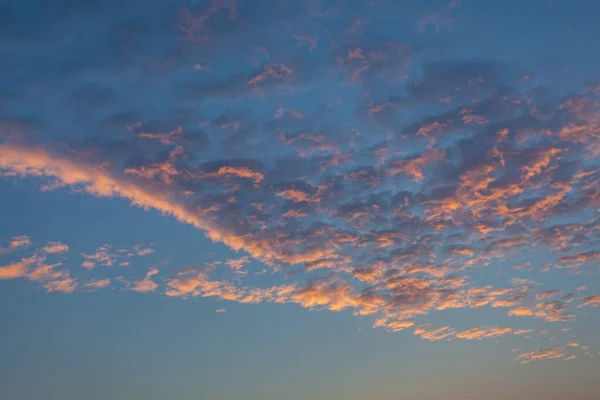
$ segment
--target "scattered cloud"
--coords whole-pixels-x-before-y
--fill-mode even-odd
[[[135,245],[130,248],[126,247],[117,248],[111,245],[104,245],[96,248],[95,252],[90,254],[84,253],[80,253],[83,259],[82,266],[87,269],[91,269],[98,265],[109,267],[112,267],[116,265],[123,267],[131,266],[130,258],[136,256],[146,256],[156,252],[153,248],[142,246],[144,245]]]
[[[63,36],[78,29],[34,30],[3,62],[3,91],[11,96],[0,120],[0,177],[24,184],[38,185],[41,191],[61,190],[108,200],[118,198],[144,210],[152,210],[196,229],[223,249],[218,260],[208,257],[188,262],[193,268],[171,270],[154,258],[161,244],[70,246],[57,241],[40,243],[26,235],[2,238],[0,280],[25,279],[50,292],[96,291],[120,280],[131,291],[183,298],[206,297],[245,304],[267,303],[294,304],[306,309],[350,313],[392,333],[406,330],[427,341],[474,340],[526,335],[533,330],[496,321],[475,321],[480,309],[507,316],[507,323],[566,324],[596,312],[600,297],[587,292],[584,278],[597,274],[600,260],[597,210],[600,203],[599,134],[600,102],[598,86],[566,85],[554,76],[546,62],[525,73],[518,59],[449,58],[434,44],[462,26],[460,0],[432,10],[416,8],[402,16],[384,2],[362,2],[367,20],[341,6],[289,4],[284,7],[240,7],[233,1],[217,1],[184,9],[168,8],[172,19],[152,32],[139,31],[142,24],[116,24],[99,10],[98,35]],[[431,314],[473,314],[472,329],[431,325]],[[564,357],[560,346],[519,355],[520,362]],[[413,28],[411,35],[386,31],[374,21],[382,17]],[[126,29],[130,50],[123,52],[111,36]],[[54,94],[50,108],[41,90]],[[310,26],[296,16],[311,14]],[[158,11],[148,4],[147,16]]]

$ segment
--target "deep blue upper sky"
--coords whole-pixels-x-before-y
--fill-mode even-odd
[[[51,1],[25,0],[0,4],[0,399],[348,399],[597,399],[599,366],[600,144],[599,3],[594,1],[540,0],[523,1],[161,0]]]

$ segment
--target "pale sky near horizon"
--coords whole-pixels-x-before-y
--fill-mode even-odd
[[[108,0],[0,1],[0,399],[90,400],[316,400],[465,400],[492,399],[596,400],[600,398],[600,49],[599,3],[589,0],[476,1],[340,0]]]

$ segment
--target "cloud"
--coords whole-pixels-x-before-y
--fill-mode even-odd
[[[318,200],[312,197],[308,194],[300,190],[294,189],[288,189],[277,193],[278,196],[283,197],[293,202],[305,202],[310,203]]]
[[[154,248],[146,247],[143,245],[135,245],[130,248],[126,247],[116,248],[112,245],[105,244],[96,248],[95,252],[90,254],[84,253],[80,253],[84,260],[81,265],[87,269],[91,269],[98,265],[109,267],[117,265],[124,267],[131,265],[130,258],[136,256],[146,256],[155,252]]]
[[[297,289],[291,296],[291,300],[306,308],[318,308],[322,307],[334,311],[338,311],[355,306],[354,293],[354,288],[349,285],[342,285],[335,283],[323,282],[325,283],[310,283],[306,287]]]
[[[191,297],[189,296],[216,297],[232,301],[238,301],[245,297],[245,291],[227,282],[211,280],[205,272],[187,271],[180,273],[181,278],[173,278],[167,282],[167,287],[165,294],[172,297]],[[262,297],[257,300],[262,301]]]
[[[24,249],[32,245],[28,236],[13,236],[8,243],[8,247],[4,248],[0,247],[0,256],[20,249]]]
[[[31,245],[30,238],[27,236],[14,236],[9,242],[9,249],[25,248]]]
[[[64,253],[69,251],[69,246],[65,244],[58,242],[49,242],[41,249],[46,253],[53,254],[57,254]]]
[[[600,306],[600,295],[594,295],[592,296],[586,296],[582,298],[581,303],[577,306],[579,307],[590,306],[597,307],[595,306]]]
[[[7,280],[21,278],[40,283],[48,292],[56,292],[71,293],[75,291],[78,285],[76,281],[71,277],[69,271],[56,269],[62,265],[61,263],[49,264],[45,264],[46,258],[37,254],[23,258],[16,262],[4,266],[0,266],[0,280]]]
[[[566,265],[578,265],[586,263],[600,259],[600,252],[594,251],[588,251],[567,256],[563,256],[558,259],[558,263]]]
[[[255,186],[260,186],[260,185],[264,179],[264,175],[260,172],[252,170],[250,167],[244,166],[236,166],[229,165],[220,167],[214,172],[207,172],[202,175],[202,177],[207,178],[231,177],[238,178],[249,179],[253,182]]]
[[[151,248],[145,247],[142,245],[135,245],[137,246],[133,246],[133,249],[138,256],[145,256],[151,254],[155,252],[155,250]]]
[[[557,345],[550,348],[542,349],[535,351],[521,354],[517,356],[516,360],[523,364],[529,363],[535,361],[547,359],[553,359],[562,358],[564,355],[562,348]]]
[[[411,176],[414,181],[421,181],[424,177],[423,169],[430,165],[445,159],[445,153],[443,150],[432,148],[420,155],[408,160],[401,160],[394,162],[392,166],[388,169],[388,173],[394,175],[402,173]]]
[[[32,266],[41,258],[35,255],[30,257],[21,259],[20,261],[3,266],[0,267],[0,280],[17,279],[15,278],[25,277]]]
[[[68,277],[69,273],[65,271],[56,270],[56,267],[63,265],[59,263],[53,264],[44,264],[45,258],[35,258],[35,268],[30,271],[27,275],[28,279],[35,281],[51,281],[60,280]]]
[[[513,331],[511,328],[503,327],[478,327],[465,331],[457,333],[456,337],[460,339],[471,340],[480,340],[490,338],[498,337],[513,333]]]
[[[152,292],[156,290],[159,286],[150,278],[159,273],[158,269],[152,267],[147,273],[144,279],[132,282],[132,286],[131,290],[139,293]]]
[[[374,327],[385,327],[386,330],[392,332],[398,332],[406,329],[411,327],[416,324],[412,321],[390,321],[386,319],[380,319],[375,322]]]
[[[106,278],[105,279],[93,280],[86,282],[84,282],[82,286],[89,288],[90,291],[93,291],[107,287],[110,283],[112,279]]]
[[[47,292],[73,293],[78,288],[78,282],[70,276],[70,271],[56,269],[62,265],[61,263],[49,264],[45,264],[45,257],[32,256],[35,257],[33,267],[27,274],[27,279],[40,282]]]
[[[508,314],[511,316],[533,316],[535,312],[531,309],[527,307],[518,307],[513,309],[509,310]]]
[[[34,247],[28,237],[15,237],[0,253],[4,257],[0,273],[2,279],[24,278],[52,291],[99,290],[117,279],[130,290],[183,298],[206,297],[242,303],[288,303],[311,309],[351,313],[389,331],[407,330],[426,340],[478,339],[527,334],[529,330],[497,326],[501,320],[476,321],[492,325],[457,332],[452,326],[431,327],[431,317],[460,311],[466,318],[505,313],[555,324],[589,316],[579,307],[596,305],[595,297],[569,293],[584,273],[596,273],[598,219],[592,216],[600,204],[598,158],[598,89],[566,88],[535,70],[525,76],[517,61],[465,58],[449,59],[429,45],[431,27],[443,31],[457,20],[456,3],[429,13],[405,11],[407,18],[385,4],[310,6],[311,27],[305,25],[306,6],[294,1],[275,8],[262,4],[247,8],[223,1],[183,9],[146,3],[144,12],[115,18],[101,9],[50,19],[57,30],[41,25],[17,42],[5,39],[11,58],[1,65],[9,103],[0,94],[0,107],[6,111],[0,121],[0,174],[7,179],[25,178],[45,191],[58,189],[104,198],[119,198],[145,210],[153,210],[194,227],[237,253],[218,260],[197,260],[198,269],[136,272],[138,256],[153,257],[154,245],[102,245],[79,250],[81,259],[62,260],[65,266],[45,260],[67,252],[68,246],[53,241],[37,249],[33,258],[9,259],[14,253]],[[417,25],[418,43],[376,23],[381,16]],[[74,20],[92,22],[98,34],[72,37]],[[24,25],[15,22],[4,28],[18,34]],[[38,94],[53,92],[52,108]],[[561,282],[555,289],[541,291],[551,281]],[[9,113],[27,108],[27,118]],[[128,52],[116,45],[126,36]],[[250,265],[270,274],[248,273]],[[479,283],[484,276],[496,277],[487,283]],[[371,21],[354,19],[364,13]]]
[[[49,292],[73,293],[77,289],[78,285],[76,281],[70,277],[66,277],[66,278],[58,280],[50,281],[43,284],[44,288]]]
[[[536,294],[536,300],[538,301],[548,299],[556,296],[560,294],[561,291],[557,289],[553,289],[555,290],[549,290],[541,292]]]
[[[421,337],[423,339],[431,341],[437,341],[446,339],[448,340],[453,337],[454,337],[455,333],[454,329],[450,328],[446,326],[435,329],[429,330],[431,326],[428,324],[424,324],[414,329],[414,334]]]
[[[225,263],[234,273],[239,274],[245,274],[248,272],[243,270],[245,264],[246,264],[250,261],[248,256],[247,258],[247,256],[237,259],[228,259]]]
[[[258,86],[259,83],[264,83],[271,80],[280,80],[293,79],[294,75],[293,70],[289,67],[283,64],[275,64],[271,65],[266,65],[263,71],[252,77],[248,82],[248,86],[252,87],[254,86]]]
[[[104,266],[113,266],[115,263],[115,256],[109,252],[110,246],[102,246],[97,248],[96,252],[91,254],[87,254],[83,253],[81,254],[84,259],[82,266],[86,268],[92,268],[98,263]]]
[[[0,144],[0,169],[5,169],[11,174],[24,176],[26,175],[52,177],[56,179],[58,185],[73,185],[82,186],[86,192],[101,197],[110,197],[117,196],[127,198],[135,205],[144,209],[153,208],[165,214],[173,216],[180,221],[191,224],[200,229],[206,230],[209,237],[216,241],[222,241],[236,250],[243,248],[259,259],[274,260],[275,255],[264,244],[247,242],[243,238],[222,231],[211,225],[208,220],[202,217],[203,212],[189,210],[179,202],[176,195],[168,191],[157,191],[135,182],[113,176],[101,167],[77,163],[67,158],[55,156],[42,149]],[[100,247],[96,253],[90,254],[81,253],[85,260],[83,266],[87,268],[93,268],[98,261],[108,266],[113,265],[114,261],[105,248]],[[233,175],[251,179],[256,183],[262,182],[262,176],[242,167],[220,167],[215,174],[220,175]],[[305,260],[310,261],[313,257],[301,257],[290,254],[288,262],[297,263]]]
[[[153,207],[164,213],[172,215],[184,222],[190,223],[204,228],[204,222],[188,212],[181,206],[172,203],[169,195],[151,191],[133,183],[112,176],[101,168],[91,165],[80,164],[66,158],[55,156],[40,148],[31,148],[2,144],[0,148],[0,167],[14,174],[23,176],[27,175],[51,177],[57,179],[59,185],[80,185],[89,193],[101,197],[107,197],[118,196],[128,198],[134,205],[144,208]]]
[[[425,272],[433,276],[427,279],[401,276],[387,280],[386,287],[392,294],[402,287],[405,293],[396,297],[376,292],[367,296],[360,296],[354,286],[337,282],[315,283],[293,289],[289,294],[276,296],[268,290],[239,287],[227,281],[212,281],[206,273],[186,274],[167,282],[165,293],[170,296],[188,297],[193,296],[217,297],[237,302],[255,302],[272,301],[297,303],[306,308],[323,308],[335,311],[354,309],[360,315],[378,315],[374,326],[380,326],[394,332],[414,326],[414,322],[405,319],[417,315],[427,314],[431,309],[441,310],[471,306],[514,307],[526,299],[516,292],[499,291],[469,292],[469,301],[463,293],[444,292],[441,288],[450,285],[459,287],[467,283],[461,278],[454,282],[438,272],[443,270],[429,267],[407,270],[408,274]],[[55,157],[44,151],[9,147],[3,156],[4,168],[17,173],[53,176],[60,181],[83,186],[89,193],[101,196],[120,195],[146,207],[155,207],[164,212],[173,214],[179,219],[206,230],[212,239],[221,239],[235,249],[244,249],[254,257],[271,262],[304,263],[310,268],[327,262],[328,267],[335,267],[342,258],[334,252],[336,247],[322,249],[322,245],[298,248],[306,243],[307,236],[291,242],[296,248],[292,250],[268,247],[269,243],[256,236],[244,240],[234,234],[223,235],[223,227],[214,227],[197,212],[192,212],[179,203],[176,195],[170,197],[169,192],[156,193],[134,181],[113,177],[106,171],[94,166],[77,164],[67,159]],[[418,327],[414,333],[430,341],[454,337],[471,340],[502,336],[514,332],[509,328],[483,327],[457,333],[445,327],[431,332]],[[562,320],[571,318],[560,303],[538,303],[535,311],[525,307],[512,308],[508,315],[532,316],[553,320]],[[101,246],[92,254],[82,253],[85,267],[91,268],[97,264],[108,266],[116,265],[119,254],[109,246]],[[478,252],[477,246],[446,245],[446,253],[453,258],[461,256],[472,257]],[[492,242],[494,247],[502,250],[515,248],[524,243],[524,236],[499,238]],[[157,271],[132,284],[132,290],[141,292],[158,290],[158,285],[150,279]],[[277,191],[277,196],[290,200],[307,203],[310,199],[297,191]],[[359,270],[355,274],[368,282],[376,283],[382,278],[378,270]],[[544,168],[546,161],[537,161],[524,169],[525,179],[529,179]],[[249,258],[245,256],[237,260],[228,260],[227,265],[238,273]],[[379,237],[392,247],[401,236],[387,234]],[[57,285],[49,286],[50,290],[71,290],[74,286],[65,281],[62,286]],[[132,251],[139,255],[148,254],[153,250],[136,245]],[[558,292],[547,291],[537,295],[539,300],[545,299]],[[407,295],[430,300],[412,304]],[[254,175],[235,172],[236,176],[255,180]],[[401,304],[410,305],[403,312],[394,310]],[[400,252],[396,251],[393,257],[398,260],[404,259]],[[247,171],[243,169],[226,170],[224,175],[238,171]],[[217,166],[216,175],[225,171]],[[513,297],[497,298],[511,293]],[[10,158],[16,153],[18,157]]]

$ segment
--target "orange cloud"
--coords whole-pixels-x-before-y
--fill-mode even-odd
[[[388,173],[392,175],[403,174],[409,175],[413,177],[413,180],[417,182],[422,180],[424,176],[423,170],[429,165],[439,161],[443,161],[445,159],[446,153],[442,150],[435,148],[431,148],[417,157],[410,160],[400,160],[393,163],[393,165],[389,168]]]
[[[115,263],[115,256],[109,252],[110,246],[101,246],[97,248],[96,252],[92,254],[88,254],[82,253],[81,254],[84,259],[82,266],[86,268],[93,268],[97,262],[105,266],[113,266]]]
[[[145,247],[141,245],[135,245],[137,246],[133,246],[133,249],[138,256],[145,256],[151,254],[155,252],[155,250],[151,248]]]
[[[304,288],[296,290],[291,296],[291,301],[295,302],[306,308],[324,307],[332,311],[339,311],[356,305],[353,294],[353,287],[349,285],[344,285],[333,283],[322,283],[320,284],[311,284]]]
[[[436,121],[429,124],[424,125],[420,127],[417,133],[419,135],[428,136],[429,133],[437,133],[441,132],[449,126],[449,123],[444,123]]]
[[[68,271],[55,270],[61,263],[51,264],[44,264],[45,258],[34,254],[32,257],[23,258],[19,261],[0,268],[0,280],[14,279],[21,278],[26,278],[31,281],[39,281],[48,292],[57,292],[72,293],[77,287],[77,282],[71,278]]]
[[[557,148],[550,148],[552,149],[545,150],[539,153],[534,161],[530,164],[524,167],[523,170],[522,181],[528,181],[535,176],[538,175],[547,170],[550,164],[562,150]]]
[[[586,306],[591,306],[595,307],[600,306],[600,295],[594,295],[592,296],[586,296],[582,298],[581,302],[578,306],[578,308]]]
[[[516,296],[518,297],[505,299],[497,300],[491,303],[491,307],[495,308],[502,307],[513,307],[521,303],[526,299],[518,296]]]
[[[529,363],[533,361],[547,359],[553,359],[560,358],[564,356],[564,354],[560,346],[557,345],[550,348],[535,351],[521,354],[516,359],[522,364]]]
[[[464,331],[456,334],[457,338],[468,340],[479,340],[496,337],[503,336],[513,333],[512,328],[498,327],[479,327]]]
[[[4,266],[0,267],[0,280],[14,279],[26,276],[30,268],[41,259],[35,255],[28,258],[24,258],[17,262]]]
[[[239,301],[247,294],[241,289],[227,282],[210,280],[207,274],[203,272],[190,271],[181,273],[182,278],[174,278],[167,282],[167,289],[164,294],[173,297],[190,297],[188,296],[216,297],[232,301]]]
[[[42,249],[45,253],[54,254],[64,253],[69,251],[69,246],[65,244],[58,242],[48,242]]]
[[[42,285],[48,292],[72,293],[77,289],[78,285],[76,281],[68,276],[63,279],[57,280],[47,282]]]
[[[533,332],[533,330],[531,329],[521,329],[513,331],[513,334],[517,335],[521,335]]]
[[[34,260],[33,269],[27,274],[27,278],[32,281],[39,281],[48,292],[54,292],[71,293],[75,291],[78,286],[78,284],[70,275],[69,271],[62,270],[58,270],[55,268],[60,266],[60,263],[52,264],[44,264],[45,258],[41,257],[33,256]]]
[[[308,214],[299,210],[294,209],[290,209],[282,215],[282,217],[287,218],[304,218],[308,217]]]
[[[384,327],[387,331],[394,332],[398,332],[411,327],[416,324],[412,321],[406,321],[390,320],[386,318],[382,318],[375,321],[373,327]]]
[[[246,264],[250,261],[248,256],[247,258],[247,256],[237,259],[230,259],[225,262],[225,263],[234,273],[239,274],[245,274],[248,272],[243,270],[245,264]]]
[[[50,177],[56,179],[58,185],[80,186],[88,193],[100,197],[108,197],[117,196],[129,199],[133,205],[146,209],[153,208],[165,214],[172,215],[180,221],[191,224],[199,228],[214,231],[201,217],[201,214],[191,212],[177,202],[176,197],[171,193],[154,190],[124,179],[115,177],[103,167],[73,161],[69,159],[53,155],[40,148],[30,148],[16,145],[0,144],[0,169],[6,170],[8,174],[22,176]],[[221,237],[221,233],[213,232],[212,237],[217,238]],[[239,243],[236,247],[240,247]]]
[[[455,334],[455,330],[446,326],[431,330],[429,330],[430,326],[429,324],[424,324],[414,329],[414,334],[421,337],[423,339],[431,341],[437,341],[452,338]]]
[[[536,300],[539,300],[537,301],[548,299],[556,296],[560,294],[561,291],[557,289],[553,290],[549,290],[541,292],[536,294]]]
[[[139,293],[152,292],[156,290],[159,286],[153,281],[152,281],[151,277],[159,273],[158,269],[152,267],[147,273],[143,280],[135,281],[133,282],[133,286],[131,290],[135,291]]]
[[[509,310],[509,311],[508,315],[513,316],[532,316],[534,315],[534,311],[529,308],[525,307],[519,307]]]
[[[42,281],[57,280],[66,277],[69,273],[65,271],[57,271],[55,268],[61,265],[60,263],[54,264],[44,264],[45,258],[37,258],[35,261],[35,268],[27,274],[28,279],[35,281]]]
[[[9,242],[9,248],[12,249],[27,247],[31,245],[30,238],[27,236],[14,236]]]
[[[317,199],[312,197],[306,193],[300,190],[294,189],[289,189],[277,193],[277,196],[284,197],[284,198],[293,202],[306,202],[310,203],[319,201]]]
[[[600,252],[594,251],[589,251],[561,257],[558,259],[559,263],[569,265],[578,265],[600,259]]]
[[[179,139],[180,141],[183,134],[183,131],[181,127],[179,127],[175,130],[170,132],[164,133],[147,133],[145,132],[137,134],[140,138],[154,140],[159,140],[161,144],[167,145],[171,145],[175,144]]]
[[[510,307],[509,315],[543,318],[551,322],[571,319],[565,311],[567,301],[538,303],[535,308],[517,307],[526,300],[531,281],[514,280],[511,288],[497,289],[472,287],[468,277],[455,274],[477,265],[489,265],[493,258],[500,258],[531,240],[531,234],[516,220],[526,214],[526,208],[511,198],[537,185],[554,167],[558,151],[541,154],[515,175],[517,182],[509,183],[499,178],[498,161],[461,174],[456,193],[436,204],[429,202],[424,204],[427,220],[410,214],[409,194],[393,205],[393,210],[379,200],[348,209],[368,222],[360,226],[349,219],[343,221],[351,227],[345,230],[314,225],[315,231],[302,231],[294,227],[313,221],[284,220],[286,227],[272,232],[266,222],[252,227],[262,228],[267,234],[239,233],[226,224],[220,225],[213,209],[193,208],[187,200],[190,194],[164,180],[150,184],[143,179],[113,173],[109,164],[92,165],[83,160],[54,155],[42,149],[0,143],[0,168],[13,175],[26,175],[55,178],[57,184],[49,187],[69,185],[93,195],[103,197],[120,196],[145,209],[152,208],[205,231],[211,240],[223,242],[233,249],[246,251],[248,256],[225,262],[237,274],[252,257],[275,267],[298,263],[306,269],[331,268],[333,273],[346,272],[353,277],[333,275],[305,286],[287,285],[263,289],[241,286],[239,276],[231,281],[210,279],[209,272],[186,271],[164,282],[166,295],[180,297],[205,296],[245,303],[271,302],[296,303],[308,309],[350,310],[357,315],[374,315],[376,325],[395,332],[415,326],[415,322],[406,320],[437,310],[483,306]],[[530,330],[495,327],[480,327],[457,333],[450,327],[432,328],[426,324],[414,328],[414,334],[431,341],[453,338],[478,340],[512,334],[525,334]],[[15,267],[0,270],[0,275],[40,279],[48,290],[69,292],[77,288],[77,282],[55,268],[41,264],[32,271],[34,265]],[[412,160],[402,160],[396,167],[417,181],[425,178],[424,170],[433,162],[445,159],[445,151],[433,148]],[[247,178],[260,186],[266,176],[249,167],[226,166],[200,176]],[[119,264],[121,256],[107,246],[101,246],[92,254],[82,254],[85,267]],[[406,220],[406,232],[366,231],[370,223],[380,216],[385,221],[391,214]],[[157,291],[159,285],[150,278],[159,272],[152,268],[143,280],[128,283],[128,287],[137,292]],[[302,190],[293,189],[270,193],[296,203],[316,201]],[[563,262],[572,263],[596,258],[593,252],[561,257]],[[271,212],[269,202],[257,197],[255,209],[266,216]],[[319,190],[319,198],[333,202],[338,201],[325,183]],[[80,286],[90,289],[106,287],[110,280],[84,282]],[[561,293],[557,290],[537,293],[536,301],[547,300]],[[135,246],[127,254],[147,255],[154,249]],[[51,241],[43,250],[47,253],[59,253],[60,243]],[[438,230],[450,227],[464,232],[450,235]],[[350,251],[363,252],[364,258],[352,258]],[[588,295],[580,306],[597,302]],[[334,210],[324,210],[331,219],[338,218]],[[443,258],[436,257],[436,248],[444,249]],[[469,214],[469,218],[444,218]],[[553,187],[561,193],[567,188]],[[267,223],[281,222],[274,218]],[[413,225],[418,235],[411,232]]]
[[[88,281],[88,282],[83,283],[83,286],[89,288],[90,290],[91,291],[96,290],[107,287],[110,283],[111,279],[107,278],[105,279]]]
[[[212,173],[205,173],[204,176],[209,177],[217,176],[215,177],[231,176],[240,178],[251,179],[256,187],[260,186],[260,185],[264,179],[264,175],[262,173],[255,171],[248,167],[232,166],[224,166],[219,168],[216,172]]]
[[[168,160],[160,162],[155,162],[149,165],[143,165],[137,168],[131,167],[124,170],[124,174],[133,175],[148,180],[152,180],[158,177],[166,184],[173,184],[173,178],[180,174],[175,165],[178,157],[183,154],[183,147],[178,146],[170,151]]]

